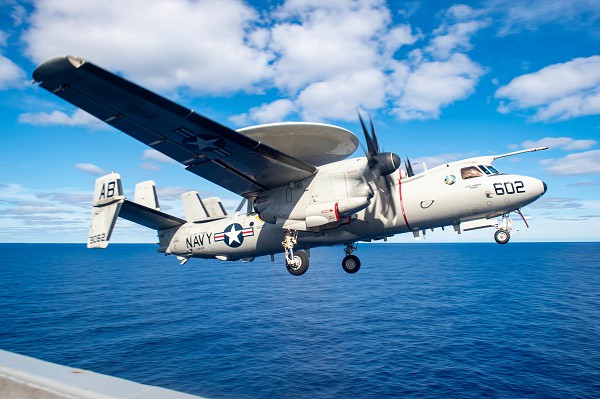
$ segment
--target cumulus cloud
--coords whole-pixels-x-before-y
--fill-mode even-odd
[[[583,150],[588,149],[599,143],[595,140],[577,140],[572,138],[566,137],[546,137],[539,140],[530,140],[523,142],[522,147],[524,148],[543,147],[547,147],[550,149],[557,149],[557,148],[569,151]]]
[[[258,13],[241,1],[227,0],[216,2],[209,0],[161,0],[149,2],[142,0],[121,1],[117,0],[107,0],[82,2],[57,0],[39,0],[30,19],[30,27],[23,35],[27,55],[38,62],[53,56],[66,53],[87,58],[111,70],[117,70],[145,86],[162,91],[172,91],[176,88],[183,87],[199,93],[220,93],[251,89],[269,75],[268,65],[270,54],[254,47],[247,41],[247,32],[258,18]]]
[[[96,165],[88,163],[78,163],[74,165],[76,169],[92,175],[103,175],[107,173],[106,171]]]
[[[358,104],[367,109],[376,109],[383,106],[385,102],[385,86],[386,80],[384,74],[379,70],[372,68],[341,75],[323,82],[311,84],[298,95],[297,103],[302,110],[303,119],[320,121],[327,118],[354,120],[356,116],[356,108]]]
[[[443,16],[440,27],[434,30],[422,49],[408,50],[427,36],[407,23],[395,23],[386,2],[382,0],[334,0],[326,2],[314,0],[289,0],[261,14],[240,0],[225,0],[217,3],[207,0],[161,0],[150,2],[133,0],[126,3],[116,0],[86,2],[85,6],[73,1],[38,0],[31,16],[29,28],[23,35],[27,55],[37,62],[57,54],[69,53],[82,56],[109,70],[119,72],[131,80],[159,91],[180,94],[204,94],[225,95],[242,91],[253,93],[269,91],[284,98],[251,109],[230,119],[237,125],[271,122],[293,117],[316,120],[333,119],[344,120],[355,119],[355,108],[370,110],[393,107],[393,114],[403,120],[437,118],[444,107],[470,96],[485,70],[465,54],[472,48],[471,38],[488,24],[481,12],[465,5],[453,5]],[[21,120],[27,123],[76,124],[73,116],[57,112],[21,115]],[[144,9],[137,19],[130,18],[138,9]],[[409,56],[402,55],[399,49],[406,49]]]
[[[571,175],[592,174],[596,174],[600,173],[600,150],[591,150],[585,152],[570,154],[560,159],[549,160],[545,163],[547,172],[557,175]]]
[[[0,90],[4,90],[8,89],[22,86],[25,79],[25,72],[13,62],[9,59],[5,57],[0,54]]]
[[[498,110],[502,113],[533,110],[532,120],[547,122],[566,120],[581,116],[600,114],[600,55],[586,58],[579,58],[563,63],[551,65],[533,73],[520,76],[514,79],[508,84],[499,88],[495,93],[495,97],[503,100]]]
[[[3,55],[3,51],[0,51],[0,90],[5,90],[24,86],[26,73],[11,60]],[[9,36],[6,32],[0,30],[0,47],[6,47]]]
[[[57,111],[33,113],[26,113],[19,115],[18,119],[19,123],[28,124],[36,126],[59,126],[84,127],[94,129],[107,129],[106,125],[102,123],[96,118],[90,114],[80,109],[76,109],[71,115],[61,111]]]
[[[148,149],[144,150],[142,155],[142,159],[147,160],[164,163],[176,163],[176,161],[169,157],[153,149]]]
[[[408,77],[403,96],[401,96],[394,111],[403,120],[438,118],[442,108],[456,101],[464,99],[474,92],[475,87],[480,77],[485,73],[484,69],[465,55],[460,53],[456,53],[446,61],[434,61],[420,63]]]
[[[251,108],[248,113],[245,113],[234,116],[228,119],[237,126],[244,126],[255,123],[263,124],[264,123],[278,122],[284,120],[295,108],[294,103],[288,99],[280,99],[270,103],[265,103],[260,106]]]

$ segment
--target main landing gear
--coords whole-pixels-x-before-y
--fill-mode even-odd
[[[294,246],[297,242],[297,238],[298,234],[297,230],[287,230],[284,236],[284,240],[282,243],[286,259],[286,268],[290,274],[298,276],[304,274],[307,270],[309,266],[309,256],[304,252],[299,250],[295,251],[293,250]]]
[[[497,231],[495,232],[494,237],[495,241],[499,244],[505,244],[509,242],[510,238],[510,233],[512,229],[512,219],[508,218],[508,214],[502,215],[502,223],[498,227]]]
[[[356,256],[351,254],[358,248],[353,244],[346,244],[345,251],[346,255],[342,261],[342,266],[345,272],[352,274],[356,273],[360,268],[361,264],[360,259]]]

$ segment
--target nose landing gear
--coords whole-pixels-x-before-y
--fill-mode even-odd
[[[508,243],[510,239],[510,232],[512,229],[512,219],[508,218],[508,214],[502,215],[502,223],[499,225],[497,230],[494,235],[494,238],[497,243],[502,245]]]

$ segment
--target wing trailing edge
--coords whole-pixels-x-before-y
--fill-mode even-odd
[[[311,176],[317,171],[316,167],[218,123],[80,58],[69,56],[61,56],[49,59],[38,66],[33,73],[33,78],[43,88],[91,114],[99,119],[186,166],[186,169],[239,195],[250,197],[264,190],[279,187],[294,181],[299,181]]]

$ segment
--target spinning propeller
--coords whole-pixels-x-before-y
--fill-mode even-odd
[[[370,128],[371,132],[369,132],[360,113],[358,114],[367,145],[366,155],[369,162],[369,168],[379,176],[387,176],[395,171],[399,168],[401,161],[400,157],[397,154],[389,152],[381,152],[379,146],[375,129],[371,118],[369,116]]]
[[[369,169],[372,175],[372,181],[376,184],[379,191],[383,194],[391,194],[393,183],[390,179],[389,175],[396,171],[400,167],[401,159],[397,154],[390,152],[381,152],[378,141],[375,129],[371,118],[369,116],[370,130],[367,127],[359,111],[358,115],[364,134],[367,147],[365,152],[368,162]],[[385,198],[382,195],[382,204],[385,208],[383,213],[387,213],[390,204],[395,215],[394,203],[393,198]]]

